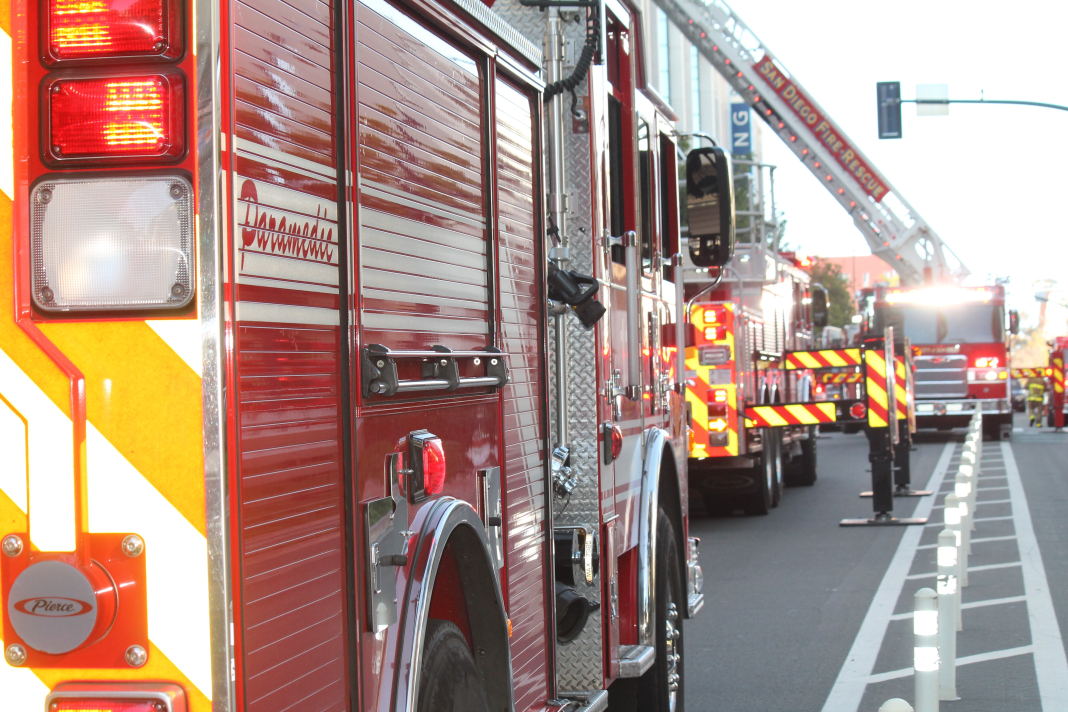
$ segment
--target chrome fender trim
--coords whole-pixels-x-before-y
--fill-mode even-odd
[[[638,558],[637,581],[638,625],[638,645],[655,646],[655,561],[659,482],[664,451],[670,447],[671,441],[665,430],[654,428],[647,431],[643,465],[638,516]]]
[[[469,615],[475,660],[490,709],[514,710],[514,703],[507,617],[498,575],[491,556],[490,540],[480,515],[466,502],[446,496],[435,504],[424,520],[417,543],[409,552],[414,555],[401,608],[393,709],[415,712],[418,702],[423,643],[436,576],[447,545],[453,540],[457,555],[464,561],[458,561]]]

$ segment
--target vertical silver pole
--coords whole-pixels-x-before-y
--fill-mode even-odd
[[[679,394],[685,397],[686,372],[685,359],[687,325],[689,320],[688,306],[686,302],[683,275],[683,256],[680,252],[672,257],[676,304],[676,377]]]
[[[554,260],[559,269],[566,270],[569,260],[569,239],[568,235],[566,190],[563,107],[563,96],[559,93],[550,99],[548,108],[547,137],[549,159],[548,174],[548,208],[551,221],[558,231],[559,240],[550,251],[550,258]],[[569,441],[568,412],[568,395],[569,368],[567,348],[567,312],[565,311],[555,318],[556,342],[556,416],[558,431],[558,446],[566,446]],[[552,83],[563,79],[563,40],[559,10],[552,6],[548,11],[546,46],[548,83]]]
[[[642,337],[640,329],[641,310],[639,268],[637,253],[637,237],[635,231],[627,231],[623,237],[626,273],[627,335],[627,352],[628,374],[627,397],[633,401],[641,398],[641,360]]]

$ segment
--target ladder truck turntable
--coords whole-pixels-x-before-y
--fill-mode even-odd
[[[681,243],[674,115],[644,83],[640,16],[617,0],[546,8],[499,0],[493,10],[477,0],[290,0],[95,2],[12,2],[15,192],[0,230],[4,309],[0,315],[0,434],[15,468],[0,472],[0,561],[4,705],[47,710],[110,709],[129,711],[436,710],[445,698],[470,710],[606,710],[610,693],[649,710],[674,710],[684,692],[683,623],[704,605],[697,539],[689,537]],[[705,214],[705,264],[722,267],[734,251],[728,159],[721,149],[698,149],[701,205],[689,203],[691,222]],[[579,71],[565,76],[560,48],[566,38],[584,47]],[[571,89],[590,98],[585,116],[568,115]]]

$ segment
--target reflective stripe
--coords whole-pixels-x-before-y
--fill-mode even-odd
[[[785,370],[811,369],[857,365],[861,365],[861,349],[832,349],[830,350],[786,352],[785,357]]]
[[[832,402],[822,402],[820,403],[804,403],[747,407],[745,413],[746,417],[751,421],[754,427],[780,427],[790,425],[809,425],[836,422],[836,405]]]
[[[867,372],[866,384],[868,399],[868,424],[872,427],[886,427],[888,423],[888,396],[886,391],[887,381],[885,357],[882,353],[876,350],[866,350],[864,355]]]
[[[90,422],[87,427],[89,529],[93,532],[136,532],[144,538],[147,573],[149,639],[210,699],[211,685],[206,538],[124,458]]]
[[[17,503],[27,501],[32,507],[30,514],[30,538],[34,546],[43,551],[73,551],[75,546],[74,517],[74,494],[72,428],[70,419],[27,375],[4,351],[0,349],[0,392],[16,416],[4,419],[7,426],[17,428],[15,432],[6,431],[5,439],[24,438],[29,466],[29,477],[17,484],[14,477],[4,476],[0,482],[8,496]],[[25,428],[18,428],[20,420],[25,422]]]

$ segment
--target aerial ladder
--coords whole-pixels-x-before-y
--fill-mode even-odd
[[[958,283],[970,272],[911,205],[910,206],[810,94],[723,0],[712,0],[707,5],[689,0],[655,0],[700,52],[783,141],[851,216],[873,253],[894,268],[904,286],[946,281]]]

